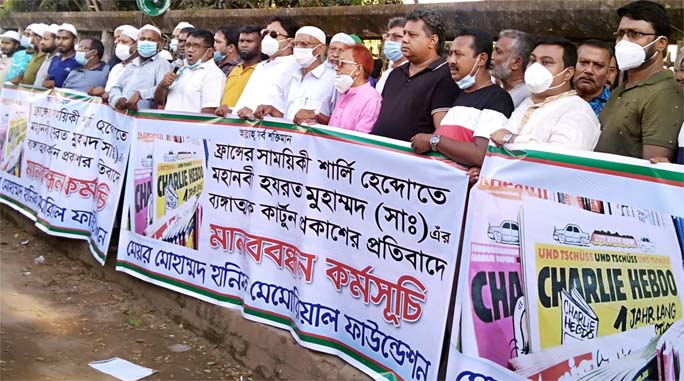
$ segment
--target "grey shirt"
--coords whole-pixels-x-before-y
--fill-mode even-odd
[[[52,55],[48,55],[39,68],[37,72],[35,80],[33,84],[34,87],[38,87],[43,88],[43,83],[47,78],[48,74],[48,70],[52,61],[58,54],[54,53]]]
[[[104,87],[106,83],[110,69],[110,68],[105,62],[101,62],[97,67],[90,69],[79,68],[71,71],[68,75],[62,87],[67,89],[78,90],[76,91],[87,92],[90,88],[97,87]]]
[[[154,108],[154,104],[153,100],[156,87],[163,79],[166,74],[172,71],[172,64],[157,54],[143,62],[140,57],[135,58],[130,64],[126,65],[121,75],[118,80],[112,87],[109,93],[109,104],[113,107],[122,96],[126,99],[130,99],[136,91],[140,92],[141,98],[137,105],[139,109]]]
[[[516,109],[521,102],[531,96],[531,94],[524,82],[522,82],[508,92],[511,97],[513,101],[514,106]]]

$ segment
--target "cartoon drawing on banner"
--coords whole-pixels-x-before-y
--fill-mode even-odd
[[[492,239],[498,243],[509,244],[519,246],[520,239],[519,228],[518,223],[510,220],[504,220],[500,225],[496,226],[488,226],[487,234],[488,238]]]
[[[553,236],[554,240],[555,240],[562,244],[573,244],[583,246],[589,246],[589,234],[583,231],[578,225],[574,224],[567,224],[564,228],[560,229],[554,227]]]
[[[22,112],[13,112],[11,118],[9,112],[0,116],[0,128],[2,156],[2,161],[0,164],[0,170],[20,178],[21,161],[27,129],[28,119]]]
[[[561,320],[562,334],[561,338],[563,346],[569,342],[590,340],[598,337],[598,331],[599,321],[597,315],[590,306],[575,288],[569,292],[564,289],[561,290],[561,299],[562,309]]]
[[[529,341],[527,313],[525,306],[525,299],[523,294],[516,300],[513,316],[513,330],[514,338],[511,343],[513,348],[510,354],[510,358],[515,358],[529,353]]]

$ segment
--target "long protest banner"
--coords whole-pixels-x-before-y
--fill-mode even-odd
[[[240,120],[156,113],[138,113],[132,146],[124,214],[116,268],[143,280],[220,305],[240,309],[246,318],[289,330],[302,346],[337,355],[373,377],[401,380],[436,380],[456,265],[467,187],[467,176],[461,167],[439,156],[414,155],[408,145],[332,128],[304,127],[268,120],[255,126]]]
[[[450,358],[456,358],[460,335],[461,352],[472,357],[484,357],[506,367],[511,363],[530,379],[555,379],[565,374],[574,377],[617,359],[647,343],[682,317],[684,277],[682,267],[682,253],[677,230],[684,212],[684,171],[681,166],[666,164],[653,165],[645,161],[604,154],[542,150],[538,146],[511,152],[490,147],[478,181],[470,194],[463,246]],[[569,356],[560,361],[564,353],[575,353],[575,357]],[[617,339],[606,339],[617,334],[624,335]]]
[[[104,262],[112,231],[127,163],[130,144],[129,130],[134,118],[113,111],[110,107],[100,104],[100,98],[61,91],[35,90],[31,88],[5,85],[0,96],[0,202],[8,205],[35,221],[39,228],[51,235],[88,240],[91,251],[100,264]]]

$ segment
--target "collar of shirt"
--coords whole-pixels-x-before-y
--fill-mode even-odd
[[[156,60],[160,57],[158,53],[144,61],[141,60],[143,59],[139,56],[137,57],[132,61],[130,62],[135,66],[141,66],[149,62],[157,61]]]
[[[576,95],[576,90],[571,90],[554,96],[547,97],[543,102],[539,103],[533,103],[530,96],[528,99],[531,104],[528,105],[526,110],[521,120],[520,125],[518,129],[518,136],[521,133],[529,121],[533,113],[537,110],[541,108],[545,105],[550,103],[556,100],[571,96]]]
[[[419,72],[415,74],[414,73],[414,77],[427,71],[434,71],[438,69],[442,66],[447,64],[446,59],[445,61],[442,57],[438,57],[437,59],[432,62],[425,68]],[[399,69],[405,72],[408,77],[409,75],[410,71],[410,64],[406,65],[401,65],[394,69]]]
[[[105,62],[101,61],[100,60],[100,64],[96,67],[89,69],[87,69],[83,67],[76,69],[78,71],[84,71],[89,70],[98,71],[102,71],[104,68],[106,64]]]
[[[603,90],[600,95],[593,99],[592,99],[590,103],[596,102],[599,103],[606,103],[611,93],[608,87],[604,86]]]
[[[306,75],[310,74],[317,78],[317,79],[321,77],[327,69],[326,68],[324,64],[321,64],[315,68]],[[300,80],[302,79],[302,70],[298,70],[293,73],[294,77]]]
[[[664,69],[660,71],[643,80],[638,82],[633,86],[629,88],[626,88],[626,82],[620,85],[615,91],[616,93],[620,93],[636,88],[643,86],[650,85],[654,84],[661,81],[669,80],[673,79],[673,74],[670,70]]]
[[[360,86],[356,87],[351,87],[345,94],[349,95],[353,95],[362,91],[367,87],[371,87],[370,82],[366,82],[366,83]]]
[[[226,62],[221,62],[218,67],[223,68],[221,67],[228,66],[237,66],[237,65],[242,63],[242,61],[239,57]]]

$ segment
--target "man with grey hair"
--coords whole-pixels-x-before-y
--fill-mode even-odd
[[[388,25],[388,29],[384,36],[383,53],[389,61],[388,67],[382,74],[375,87],[381,95],[386,81],[393,69],[404,64],[408,61],[401,51],[401,41],[404,35],[404,27],[406,23],[406,19],[402,17],[396,17],[389,20]]]
[[[501,31],[492,55],[491,75],[501,82],[502,86],[510,95],[516,108],[523,100],[531,96],[524,82],[524,75],[534,43],[532,36],[527,33],[521,31],[508,29]]]

